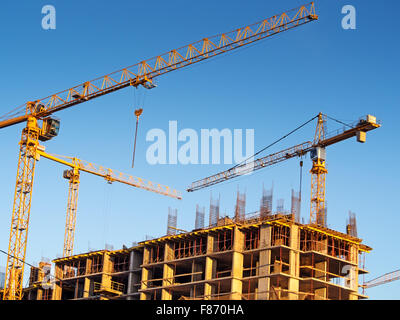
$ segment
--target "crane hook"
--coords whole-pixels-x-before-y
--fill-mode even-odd
[[[143,109],[141,108],[134,110],[134,113],[136,117],[136,125],[134,141],[134,146],[132,162],[132,168],[134,167],[135,153],[136,148],[137,132],[138,128],[139,118],[143,112]]]

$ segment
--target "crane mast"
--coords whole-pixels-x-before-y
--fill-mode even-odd
[[[72,256],[73,252],[74,244],[75,233],[76,219],[78,199],[79,186],[80,180],[80,171],[76,168],[64,171],[64,178],[69,180],[67,207],[66,221],[65,228],[64,242],[63,251],[63,257]]]
[[[40,130],[37,125],[37,120],[33,117],[28,117],[27,126],[23,129],[20,144],[17,174],[15,189],[10,231],[8,252],[6,268],[6,275],[3,296],[3,298],[17,299],[18,300],[22,299],[22,291],[25,255],[26,253],[27,237],[29,224],[32,190],[36,160],[36,150],[39,143],[39,138]]]
[[[325,139],[325,124],[326,120],[322,113],[319,113],[317,125],[314,140],[314,144],[316,147],[311,150],[311,157],[313,164],[310,171],[311,175],[311,192],[310,215],[310,223],[316,224],[322,226],[326,226],[326,206],[325,197],[326,175],[328,172],[325,165],[326,157],[325,148],[319,147],[319,143]]]

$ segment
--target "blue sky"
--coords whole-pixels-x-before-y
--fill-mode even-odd
[[[183,190],[193,181],[228,168],[228,165],[148,165],[145,155],[150,143],[145,140],[146,133],[155,127],[168,131],[168,121],[177,120],[179,129],[191,128],[199,132],[201,128],[255,129],[255,149],[259,150],[320,112],[349,123],[367,114],[376,115],[382,122],[382,128],[367,134],[367,144],[357,144],[353,138],[327,149],[327,182],[328,226],[343,232],[349,209],[357,214],[359,236],[374,249],[367,257],[367,280],[400,268],[400,258],[397,251],[399,217],[398,212],[399,169],[396,162],[400,155],[397,149],[400,92],[398,88],[399,56],[397,13],[400,8],[398,1],[383,0],[378,3],[358,0],[317,1],[316,7],[319,20],[237,52],[160,77],[156,89],[146,92],[144,111],[140,124],[134,169],[130,168],[134,127],[134,96],[132,88],[128,88],[58,113],[61,123],[60,136],[45,144],[48,152],[73,156]],[[0,115],[28,101],[46,96],[197,40],[255,22],[304,3],[298,0],[274,1],[203,0],[200,4],[183,1],[68,1],[8,1],[2,1],[0,22],[2,99]],[[184,200],[179,201],[117,184],[109,185],[97,177],[82,174],[79,198],[75,248],[76,253],[102,248],[106,242],[119,248],[132,242],[144,240],[146,235],[161,236],[165,234],[169,206],[178,209],[178,227],[187,230],[194,228],[196,203],[205,207],[208,214],[210,192],[221,197],[221,212],[232,216],[237,188],[247,193],[247,213],[258,210],[263,183],[267,188],[274,182],[274,199],[284,198],[286,208],[290,207],[290,190],[299,186],[298,160],[292,160],[225,184],[193,193],[184,193]],[[43,159],[37,163],[26,261],[39,262],[43,256],[52,259],[62,252],[68,184],[62,177],[63,167]],[[21,125],[0,130],[1,155],[0,248],[7,251]],[[368,293],[372,299],[399,299],[400,281],[370,289]],[[269,150],[274,152],[313,138],[315,123]],[[309,202],[311,161],[307,158],[304,166],[302,216],[309,221]],[[57,30],[42,30],[41,25],[41,8],[47,4],[55,5],[57,15]],[[357,30],[344,30],[341,26],[341,8],[348,3],[356,7],[357,13]],[[328,122],[328,129],[336,129],[336,123]],[[7,262],[2,254],[0,267]]]

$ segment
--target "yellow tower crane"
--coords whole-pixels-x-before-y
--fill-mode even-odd
[[[239,165],[230,169],[199,180],[192,183],[186,191],[190,192],[202,189],[240,176],[296,157],[301,157],[310,152],[311,161],[313,161],[313,165],[310,171],[311,175],[311,195],[310,224],[314,224],[322,226],[326,225],[325,216],[325,180],[327,171],[326,168],[326,155],[325,148],[329,146],[350,138],[356,136],[358,142],[364,143],[366,140],[366,132],[373,130],[381,126],[374,116],[368,115],[351,125],[347,125],[348,127],[337,131],[335,135],[327,137],[325,131],[325,115],[320,113],[313,119],[317,118],[317,125],[313,144],[308,141],[266,156],[244,164]]]
[[[109,183],[117,182],[156,193],[174,198],[180,200],[182,199],[181,193],[175,189],[170,188],[170,187],[137,177],[120,172],[79,159],[75,157],[60,156],[53,155],[45,152],[43,146],[39,146],[37,150],[37,159],[38,161],[40,156],[72,168],[63,172],[63,177],[69,181],[69,187],[65,231],[63,253],[63,257],[71,256],[73,252],[75,230],[79,188],[80,180],[80,172],[86,172],[103,178]]]
[[[317,147],[311,150],[311,156],[313,163],[312,167],[310,171],[311,175],[311,182],[310,221],[314,222],[319,225],[325,226],[326,222],[326,212],[325,189],[326,178],[327,170],[325,166],[325,162],[326,158],[325,148]],[[313,145],[318,146],[320,142],[324,140],[326,136],[325,133],[325,126],[326,120],[323,114],[319,112],[318,116],[318,120]]]
[[[21,138],[13,209],[12,213],[4,293],[3,300],[20,300],[22,296],[22,283],[28,231],[33,182],[37,149],[40,140],[45,141],[55,137],[58,133],[60,122],[50,116],[54,113],[130,86],[137,87],[141,85],[148,89],[154,88],[153,79],[164,74],[177,70],[231,51],[309,23],[318,20],[313,2],[273,16],[253,24],[198,41],[109,74],[81,84],[41,99],[30,101],[0,117],[0,129],[25,122],[27,126],[23,129]],[[38,121],[42,121],[42,126],[39,126]]]

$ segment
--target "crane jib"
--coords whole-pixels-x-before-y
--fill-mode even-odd
[[[14,109],[13,117],[0,116],[0,129],[26,121],[29,115],[40,119],[51,114],[123,88],[130,86],[144,85],[152,82],[155,77],[180,69],[216,56],[245,46],[274,35],[287,31],[318,19],[313,2],[271,17],[258,22],[229,32],[206,38],[183,47],[173,50],[123,69],[84,83],[42,99],[32,101],[35,108],[28,108],[29,103]],[[41,111],[37,112],[35,106],[42,106]]]

